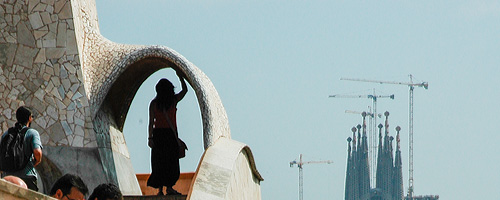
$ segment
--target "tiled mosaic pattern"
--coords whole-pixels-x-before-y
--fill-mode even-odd
[[[37,128],[40,132],[42,140],[45,145],[54,146],[64,145],[76,147],[95,147],[96,143],[92,128],[89,101],[85,96],[86,92],[82,84],[83,77],[76,41],[71,4],[67,1],[43,0],[31,0],[27,1],[4,1],[0,8],[0,66],[0,105],[2,112],[0,118],[2,130],[6,130],[8,126],[12,126],[15,121],[15,109],[22,104],[32,107],[37,114],[33,127]]]

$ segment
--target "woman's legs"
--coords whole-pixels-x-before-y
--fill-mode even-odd
[[[178,153],[179,152],[178,147],[177,139],[173,130],[169,129],[153,129],[153,138],[154,144],[163,144],[153,147],[152,152],[151,164],[152,166],[152,171],[151,175],[148,180],[147,185],[158,189],[158,195],[164,195],[163,188],[166,187],[166,194],[176,195],[181,194],[172,188],[175,184],[179,178],[180,172]]]
[[[159,191],[157,195],[164,195],[163,190],[164,187],[166,187],[166,194],[169,195],[181,195],[181,193],[180,193],[171,187],[163,186],[162,185],[159,189],[158,187]]]
[[[157,189],[159,189],[159,191],[157,195],[164,195],[163,190],[163,186],[161,186]]]

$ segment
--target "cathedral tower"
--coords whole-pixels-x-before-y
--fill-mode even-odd
[[[363,125],[358,125],[352,128],[353,136],[348,138],[348,153],[346,175],[345,200],[403,200],[402,166],[400,144],[400,134],[399,136],[400,126],[396,127],[397,134],[396,139],[397,144],[395,154],[395,156],[392,143],[395,138],[389,135],[389,124],[388,122],[389,112],[385,112],[385,125],[379,124],[379,142],[377,159],[376,182],[376,186],[371,189],[370,182],[368,151],[368,139],[366,135],[366,112],[363,113]],[[384,136],[382,136],[382,130],[385,126]]]

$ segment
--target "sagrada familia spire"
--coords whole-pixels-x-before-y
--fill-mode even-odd
[[[371,189],[370,182],[370,175],[368,155],[368,141],[366,131],[366,112],[363,113],[363,125],[358,125],[352,128],[353,136],[348,138],[348,152],[346,176],[345,195],[345,200],[401,200],[404,198],[402,172],[402,165],[399,135],[400,127],[396,127],[397,134],[396,139],[397,143],[395,155],[393,155],[393,147],[392,143],[395,137],[389,136],[389,125],[388,120],[389,112],[384,113],[386,118],[385,123],[385,133],[382,137],[382,131],[383,125],[379,123],[379,137],[377,161],[376,176],[376,186]]]

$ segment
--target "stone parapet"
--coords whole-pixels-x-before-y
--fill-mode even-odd
[[[56,199],[46,195],[27,189],[25,189],[13,184],[2,179],[0,179],[0,199],[5,200],[56,200]]]

